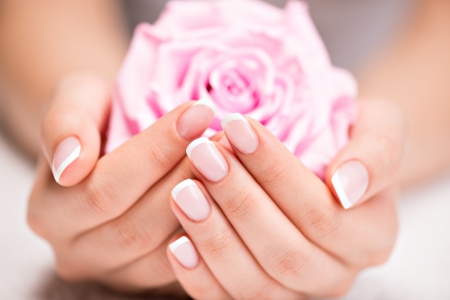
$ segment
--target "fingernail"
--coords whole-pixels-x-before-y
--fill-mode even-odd
[[[197,266],[199,259],[198,255],[192,243],[186,236],[182,236],[170,244],[169,247],[170,250],[177,260],[181,265],[188,269],[191,269]]]
[[[58,183],[61,176],[65,169],[79,157],[81,152],[81,145],[78,139],[74,137],[69,137],[64,140],[60,143],[56,149],[54,154],[52,166],[52,171],[55,179]]]
[[[193,141],[187,148],[186,152],[189,158],[194,165],[202,174],[208,180],[213,182],[217,182],[223,179],[227,175],[228,171],[228,165],[224,157],[216,147],[209,139],[203,137]]]
[[[352,160],[342,165],[333,175],[331,179],[335,191],[338,196],[341,203],[344,208],[347,209],[351,207],[359,201],[365,193],[368,187],[369,183],[369,175],[367,170],[363,164],[356,160]]]
[[[202,192],[194,181],[190,179],[188,179],[178,184],[171,192],[173,198],[182,211],[185,213],[188,218],[194,221],[201,221],[207,218],[209,214],[210,210],[210,206],[207,200]]]
[[[241,114],[237,113],[233,113],[225,117],[222,121],[222,127],[224,130],[228,139],[241,153],[246,154],[250,154],[254,153],[257,149],[259,145],[259,141],[258,137],[248,122]]]
[[[202,135],[202,134],[208,127],[214,118],[215,114],[217,113],[217,109],[213,102],[207,98],[202,99],[197,101],[184,112],[179,118],[176,125],[176,129],[180,137],[186,140],[191,140]]]

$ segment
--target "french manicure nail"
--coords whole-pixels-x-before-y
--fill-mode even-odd
[[[227,175],[228,171],[228,165],[224,157],[212,142],[208,139],[204,137],[195,140],[187,147],[186,152],[189,158],[194,165],[202,174],[208,180],[213,182],[217,182],[223,179]]]
[[[74,137],[68,137],[60,143],[56,149],[54,154],[52,166],[52,171],[55,179],[58,183],[61,176],[65,169],[79,157],[81,152],[81,145],[78,139]]]
[[[222,121],[222,127],[224,130],[228,139],[241,153],[246,154],[250,154],[254,153],[257,149],[259,145],[259,140],[257,136],[249,123],[241,114],[237,113],[233,113],[225,117]]]
[[[176,125],[176,129],[180,137],[188,141],[200,136],[208,127],[214,118],[217,112],[217,109],[213,102],[207,98],[202,99],[197,101],[184,112],[179,118]]]
[[[181,265],[188,269],[191,269],[197,266],[199,259],[198,255],[192,243],[186,236],[182,236],[170,244],[169,247],[170,250],[177,260]]]
[[[171,192],[173,198],[182,211],[185,213],[188,218],[194,221],[201,221],[207,218],[209,214],[210,210],[210,206],[207,200],[202,192],[194,181],[190,179],[188,179],[178,184]]]
[[[363,196],[368,188],[369,182],[369,174],[367,170],[363,164],[356,160],[352,160],[342,165],[333,175],[331,179],[334,188],[337,195],[343,207],[347,209],[351,207],[357,203]]]

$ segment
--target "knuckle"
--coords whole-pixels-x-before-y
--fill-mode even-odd
[[[256,205],[256,201],[253,194],[248,191],[243,191],[236,195],[232,195],[228,200],[222,204],[223,210],[229,219],[238,220],[242,220],[248,217],[251,217],[253,211]]]
[[[310,204],[305,208],[303,213],[299,215],[300,220],[297,224],[303,224],[305,231],[310,233],[316,237],[321,238],[329,236],[333,234],[338,229],[340,222],[339,214],[335,208],[332,203],[328,203],[319,207],[313,204]]]
[[[102,183],[102,180],[98,180],[94,182],[89,181],[86,186],[85,192],[82,195],[81,204],[82,202],[87,210],[95,215],[106,215],[111,213],[114,206],[112,204],[113,193],[108,185]]]
[[[233,239],[232,235],[233,235],[232,231],[228,229],[221,229],[216,232],[214,237],[209,238],[202,241],[200,245],[204,252],[209,254],[213,259],[220,259],[224,257],[228,252],[229,254],[230,245],[232,245]]]
[[[145,148],[149,149],[148,150],[147,154],[149,154],[151,159],[152,165],[152,169],[157,168],[155,169],[160,169],[164,170],[169,169],[172,167],[174,159],[170,157],[170,156],[164,148],[162,144],[157,142],[153,142]],[[145,161],[147,160],[143,160],[141,161]]]
[[[271,272],[275,278],[279,278],[280,280],[284,281],[289,278],[293,279],[294,281],[298,281],[298,279],[303,277],[307,273],[308,263],[308,256],[300,247],[296,247],[283,251],[280,253],[275,254],[271,264]]]
[[[143,251],[148,250],[152,250],[154,242],[154,237],[150,233],[150,231],[146,230],[142,224],[141,225],[139,221],[128,218],[129,219],[118,221],[112,228],[112,232],[114,239],[116,243],[120,248],[130,250]]]
[[[262,185],[265,184],[278,184],[281,182],[285,182],[289,180],[290,180],[290,178],[287,173],[287,168],[285,168],[285,166],[278,164],[269,164],[265,169],[260,172],[260,177],[259,175],[258,180]]]

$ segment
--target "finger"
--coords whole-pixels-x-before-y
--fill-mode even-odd
[[[236,158],[226,150],[221,152],[204,137],[193,142],[188,148],[188,156],[195,167],[193,171],[196,177],[203,182],[213,198],[219,205],[226,216],[246,245],[267,273],[280,282],[291,289],[317,295],[322,292],[326,296],[346,279],[346,268],[338,261],[309,242],[290,221],[277,206]],[[225,174],[219,182],[212,182],[207,178],[212,176],[210,171],[215,169],[216,162],[222,161],[227,166]],[[323,286],[322,281],[328,282],[327,287]]]
[[[167,256],[169,260],[176,277],[183,287],[186,292],[194,299],[219,299],[232,299],[228,293],[223,288],[211,272],[206,264],[199,255],[193,244],[187,236],[183,235],[172,241],[167,249]]]
[[[102,282],[118,290],[126,292],[142,292],[150,290],[170,284],[176,281],[176,278],[166,253],[166,249],[168,245],[169,239],[168,239],[156,249],[142,257],[136,259],[121,267],[106,273],[99,274],[97,277]]]
[[[173,186],[186,179],[194,177],[190,165],[189,160],[185,158],[163,178],[150,188],[146,193],[136,204],[123,214],[117,218],[112,220],[81,235],[73,242],[73,255],[84,258],[85,263],[90,266],[96,266],[96,269],[111,269],[125,264],[158,248],[180,225],[171,210],[168,199]],[[216,140],[220,135],[220,133],[211,138]]]
[[[212,202],[205,190],[201,191],[198,189],[199,183],[192,181],[184,181],[174,189],[173,193],[179,204],[183,201],[186,215],[171,198],[171,204],[173,211],[200,255],[223,288],[235,299],[259,299],[263,297],[270,299],[290,299],[298,297],[297,293],[288,290],[273,280],[261,267],[246,247],[226,218],[221,212],[219,207]],[[182,248],[173,246],[172,252],[177,256],[180,261],[185,257],[192,257],[192,252]],[[194,267],[194,260],[186,260],[186,266]],[[187,214],[197,220],[200,215],[207,219],[196,221],[189,219]],[[189,202],[193,204],[190,210],[185,210]],[[185,197],[182,201],[178,196]]]
[[[350,142],[340,151],[327,170],[326,182],[346,209],[363,202],[393,183],[400,168],[405,142],[405,121],[402,113],[395,105],[387,101],[371,100],[367,100],[359,102],[360,114],[359,119],[352,129]]]
[[[42,215],[54,217],[49,221],[64,234],[75,233],[88,230],[117,217],[126,211],[145,194],[147,190],[168,173],[185,155],[184,150],[191,139],[201,135],[215,116],[210,102],[202,101],[185,103],[162,117],[146,130],[130,139],[124,144],[112,152],[100,158],[91,174],[81,183],[68,190],[54,188],[52,197],[47,197],[40,202],[37,209]]]
[[[359,267],[364,266],[371,262],[371,256],[383,250],[386,253],[392,249],[397,230],[395,204],[396,196],[391,196],[385,201],[378,203],[371,203],[372,212],[365,208],[354,212],[344,210],[335,199],[325,184],[302,164],[279,140],[257,121],[237,115],[234,120],[224,124],[226,134],[237,156],[248,171],[288,218],[308,239],[321,248],[348,264]],[[252,150],[243,154],[243,142],[248,143],[253,140]]]
[[[108,84],[100,78],[91,75],[78,73],[65,78],[56,89],[53,99],[43,119],[42,128],[42,145],[43,151],[52,170],[55,180],[63,186],[72,186],[84,179],[92,170],[99,156],[101,141],[101,134],[105,127],[110,104],[110,89]]]
[[[98,270],[108,270],[122,266],[159,248],[180,225],[171,210],[168,199],[173,186],[182,181],[193,176],[188,160],[186,158],[168,174],[151,188],[137,203],[122,215],[77,237],[72,244],[72,255],[77,257],[87,266],[94,267]]]

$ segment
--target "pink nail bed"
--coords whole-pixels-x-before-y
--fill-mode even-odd
[[[336,193],[337,194],[342,205],[346,209],[350,208],[354,205],[361,199],[367,190],[369,183],[369,174],[367,170],[363,164],[356,160],[352,160],[342,165],[333,175],[331,179],[334,188]]]
[[[81,145],[78,139],[74,137],[68,137],[60,143],[56,149],[54,154],[52,166],[52,171],[55,179],[58,183],[61,176],[65,169],[79,157],[81,152]]]
[[[250,154],[254,153],[257,149],[259,145],[259,140],[257,136],[251,126],[248,122],[241,114],[237,113],[233,113],[225,117],[222,121],[222,127],[224,130],[228,139],[241,153],[246,154]]]
[[[225,159],[221,153],[214,144],[208,139],[204,137],[195,140],[187,147],[186,152],[189,158],[194,165],[202,174],[205,178],[212,182],[217,182],[223,179],[227,175],[229,167]]]
[[[172,196],[175,201],[180,208],[186,215],[190,219],[194,221],[201,221],[207,218],[209,214],[210,210],[210,206],[207,200],[202,192],[194,181],[189,179],[178,184],[172,191]]]
[[[197,266],[199,259],[198,255],[192,243],[186,236],[182,236],[170,244],[169,247],[170,250],[177,260],[181,265],[188,269],[191,269]]]

